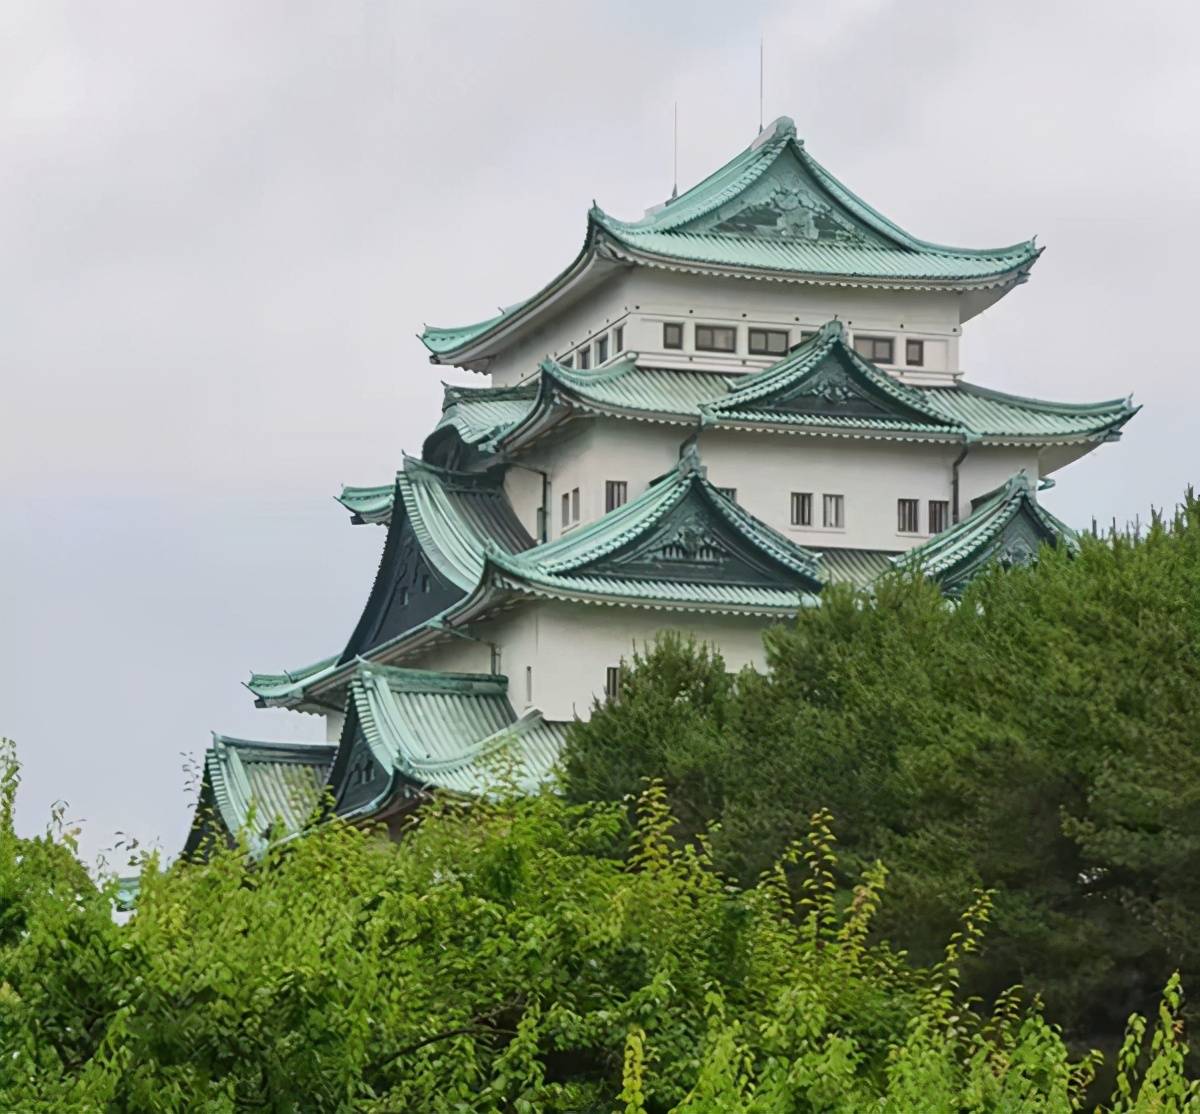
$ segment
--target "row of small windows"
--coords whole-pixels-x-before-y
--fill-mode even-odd
[[[792,492],[790,496],[790,524],[794,527],[815,527],[816,495],[811,492]],[[845,495],[837,493],[822,493],[820,497],[820,524],[825,529],[843,529],[845,525]],[[903,498],[897,500],[897,531],[901,533],[921,533],[920,500]],[[927,533],[933,535],[944,531],[950,523],[949,500],[929,500],[927,504]],[[565,529],[579,523],[581,512],[580,488],[576,487],[561,495],[561,526]],[[628,502],[628,481],[607,480],[605,484],[605,514],[615,510]],[[732,487],[717,487],[717,491],[732,502],[737,502],[737,489]]]
[[[610,352],[610,334],[605,332],[580,348],[574,353],[564,357],[559,361],[564,367],[577,367],[582,370],[588,370],[594,365],[599,366],[607,362]],[[624,325],[618,325],[611,332],[611,350],[613,354],[620,354],[624,349]]]
[[[897,504],[897,530],[901,533],[920,533],[920,499],[898,499]],[[927,507],[927,533],[931,535],[937,534],[945,530],[949,524],[949,509],[950,505],[948,500],[929,500]]]
[[[737,351],[737,328],[732,326],[711,326],[697,323],[694,327],[694,349],[703,352],[733,353]],[[789,352],[790,335],[788,331],[753,327],[748,329],[748,354],[753,355],[782,356]],[[856,336],[854,342],[855,351],[875,363],[895,365],[895,337]],[[663,349],[682,350],[684,346],[684,323],[667,321],[663,326]],[[906,365],[918,367],[924,366],[924,340],[906,338],[905,345]],[[815,331],[802,331],[798,344],[803,344],[816,335]]]
[[[832,529],[840,529],[845,527],[845,495],[825,493],[821,497],[822,527]],[[790,519],[793,526],[810,527],[814,526],[814,494],[809,492],[792,492],[791,497]]]
[[[855,335],[854,348],[861,355],[877,364],[895,364],[895,338],[889,337],[865,336]],[[905,362],[907,366],[922,367],[925,361],[925,341],[918,339],[905,339]]]

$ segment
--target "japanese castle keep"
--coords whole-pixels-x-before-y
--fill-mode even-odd
[[[616,693],[621,659],[668,627],[717,643],[731,669],[760,662],[762,629],[818,602],[823,586],[843,580],[864,587],[895,566],[920,567],[952,596],[988,561],[1028,562],[1042,543],[1072,544],[1071,532],[1038,504],[1048,476],[1119,434],[1136,410],[1127,399],[1066,404],[1013,396],[964,380],[959,348],[970,321],[1027,279],[1041,251],[1031,240],[999,248],[963,249],[917,240],[852,193],[810,155],[790,119],[781,117],[732,160],[691,189],[627,223],[593,207],[575,260],[534,295],[475,325],[424,329],[430,362],[479,372],[480,386],[446,388],[440,419],[392,481],[340,493],[352,522],[381,532],[381,564],[355,627],[318,663],[249,679],[257,704],[326,717],[328,744],[255,742],[216,736],[206,756],[200,804],[186,851],[252,824],[298,830],[322,796],[340,816],[394,821],[438,787],[469,794],[488,784],[500,763],[525,787],[542,783],[555,764],[567,722]]]

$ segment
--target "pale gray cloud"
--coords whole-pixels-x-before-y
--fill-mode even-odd
[[[0,288],[6,325],[0,347],[5,419],[0,445],[1,732],[18,737],[26,770],[21,825],[39,827],[52,799],[66,797],[95,850],[121,829],[177,849],[187,824],[180,753],[201,751],[207,729],[269,737],[318,736],[318,722],[254,709],[240,685],[249,669],[299,665],[337,649],[354,623],[374,573],[382,531],[350,527],[330,497],[340,483],[383,480],[434,421],[444,371],[429,366],[413,336],[423,321],[471,321],[536,289],[576,252],[592,197],[619,215],[635,215],[670,192],[672,104],[680,102],[680,183],[686,186],[748,142],[758,125],[758,35],[766,35],[766,115],[792,114],[815,155],[893,218],[925,238],[982,246],[1038,234],[1048,248],[1029,285],[968,326],[963,349],[970,376],[989,385],[1075,400],[1134,393],[1146,406],[1120,446],[1106,447],[1063,473],[1051,505],[1072,522],[1130,516],[1175,499],[1195,473],[1197,387],[1189,351],[1200,230],[1199,70],[1192,55],[1200,14],[1192,5],[1042,2],[995,5],[869,0],[822,5],[681,3],[401,3],[397,0],[162,0],[103,4],[12,0],[0,8]]]

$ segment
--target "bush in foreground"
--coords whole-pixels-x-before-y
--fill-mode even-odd
[[[0,821],[0,1108],[23,1111],[593,1111],[658,1112],[1071,1111],[1081,1109],[1093,1059],[1072,1060],[1057,1032],[1009,993],[985,1014],[960,998],[957,965],[976,946],[989,912],[986,896],[975,901],[940,962],[921,968],[868,937],[885,880],[882,866],[870,868],[839,911],[830,821],[818,814],[807,837],[750,888],[732,887],[712,866],[704,843],[676,846],[662,788],[643,792],[631,830],[621,805],[570,806],[550,795],[464,807],[443,802],[399,844],[335,823],[253,860],[241,850],[220,852],[206,865],[146,863],[135,913],[123,924],[109,914],[114,885],[95,888],[62,837],[17,838],[11,820],[15,776],[9,771]],[[1174,980],[1153,1023],[1132,1022],[1111,1111],[1200,1111],[1200,1089],[1185,1082]]]

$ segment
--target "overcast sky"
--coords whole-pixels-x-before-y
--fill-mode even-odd
[[[791,114],[815,156],[890,217],[922,238],[981,247],[1037,235],[1047,249],[1029,282],[964,330],[967,377],[984,385],[1071,401],[1134,395],[1145,407],[1123,439],[1063,471],[1048,505],[1076,526],[1173,503],[1199,474],[1196,260],[1200,258],[1199,6],[1188,4],[1020,2],[654,3],[404,3],[399,0],[27,0],[0,0],[0,373],[4,387],[0,447],[0,733],[16,738],[25,769],[18,823],[38,831],[57,798],[82,822],[89,858],[124,832],[176,853],[190,821],[184,761],[203,752],[210,731],[277,739],[321,737],[316,718],[256,710],[241,683],[250,672],[299,666],[341,649],[368,595],[384,533],[354,526],[331,498],[342,483],[384,483],[437,419],[442,379],[481,380],[430,366],[414,335],[424,323],[473,322],[536,290],[578,251],[590,200],[630,218],[671,191],[671,105],[679,101],[681,188],[744,148],[758,129],[758,36],[766,35],[766,117]]]

